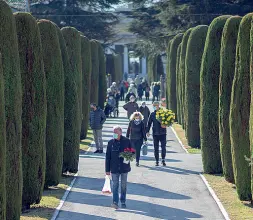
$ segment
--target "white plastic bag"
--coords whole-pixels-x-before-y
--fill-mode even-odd
[[[110,178],[107,174],[105,177],[105,181],[104,186],[102,190],[102,193],[107,194],[111,194],[111,191]]]

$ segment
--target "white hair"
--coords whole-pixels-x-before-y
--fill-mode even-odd
[[[122,133],[122,128],[118,125],[117,125],[113,127],[113,130],[120,130]]]
[[[111,92],[111,89],[109,88],[108,87],[107,92]]]

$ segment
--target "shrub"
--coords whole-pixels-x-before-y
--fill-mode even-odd
[[[245,156],[250,157],[249,123],[250,111],[250,101],[251,97],[250,84],[250,46],[249,48],[250,40],[250,33],[252,16],[253,14],[249,14],[244,16],[239,26],[238,38],[237,39],[236,57],[235,70],[231,94],[230,113],[229,124],[230,122],[230,132],[232,156],[233,168],[236,187],[238,195],[241,200],[251,200],[251,178],[250,167],[248,163],[245,159]]]
[[[222,173],[222,168],[219,141],[219,128],[218,117],[219,95],[219,86],[220,64],[220,47],[223,28],[227,19],[230,17],[228,16],[221,16],[214,19],[210,25],[208,31],[206,39],[205,46],[203,54],[200,75],[200,132],[202,153],[203,165],[205,173]]]
[[[177,54],[176,67],[176,89],[177,105],[177,111],[178,121],[181,125],[182,124],[182,120],[181,109],[182,106],[180,105],[182,104],[180,99],[181,98],[180,95],[181,84],[180,86],[181,77],[180,60],[180,56],[182,48],[182,43],[180,43],[177,50]]]
[[[1,142],[0,149],[0,162],[1,160],[0,167],[0,219],[6,220],[6,128],[5,119],[6,121],[5,113],[4,88],[2,61],[2,57],[0,53],[0,144]]]
[[[81,43],[82,63],[82,90],[83,88],[82,95],[82,118],[81,133],[80,135],[81,139],[85,139],[87,135],[88,125],[89,116],[89,112],[90,106],[89,107],[90,99],[90,94],[91,68],[92,68],[91,63],[91,52],[90,43],[88,39],[89,38],[87,38],[81,34]]]
[[[46,115],[47,111],[46,94],[46,79],[44,69],[42,53],[42,48],[39,28],[35,19],[31,14],[27,13],[15,13],[19,50],[21,75],[23,92],[22,104],[22,154],[23,176],[23,187],[22,206],[25,208],[29,208],[31,204],[39,203],[42,197],[45,179],[46,155],[46,147],[45,143],[46,133]]]
[[[92,66],[91,81],[91,85],[92,91],[90,94],[90,102],[98,104],[98,93],[99,69],[99,61],[98,48],[98,44],[95,40],[91,40],[91,56]]]
[[[23,179],[22,178],[22,163],[21,156],[22,152],[21,148],[22,126],[21,120],[22,112],[22,94],[21,81],[20,68],[17,37],[15,20],[11,10],[5,1],[0,0],[0,51],[2,54],[2,63],[4,83],[5,110],[6,118],[6,190],[6,206],[7,220],[19,220],[21,211]]]
[[[239,25],[240,25],[241,17],[235,16],[228,19],[224,27],[223,32],[221,44],[220,76],[219,83],[219,127],[220,147],[223,172],[225,179],[230,182],[234,182],[233,168],[232,161],[231,147],[230,136],[229,119],[230,109],[231,93],[235,67],[236,47]]]
[[[208,27],[209,26],[201,25],[193,28],[189,36],[186,52],[185,65],[185,106],[184,110],[185,118],[185,124],[187,124],[187,136],[188,142],[191,147],[198,148],[200,147],[200,137],[199,120],[200,98],[200,73],[201,61],[205,44]]]
[[[80,34],[75,28],[71,27],[65,27],[61,29],[61,31],[63,36],[66,44],[67,51],[68,57],[69,55],[70,71],[66,76],[66,81],[72,77],[74,81],[65,89],[71,90],[74,95],[75,93],[75,88],[76,86],[77,98],[77,104],[74,96],[72,101],[69,93],[69,98],[68,106],[65,107],[66,114],[68,111],[69,117],[68,121],[65,121],[65,138],[63,160],[63,173],[68,171],[74,173],[78,172],[79,153],[79,149],[81,126],[81,105],[80,101],[82,92],[81,90],[80,83],[82,83],[82,70],[81,47],[81,39]],[[71,101],[75,106],[71,106]]]
[[[62,59],[58,35],[56,25],[51,22],[47,20],[40,20],[38,24],[40,31],[45,74],[46,76],[46,86],[47,108],[46,135],[46,168],[45,187],[58,185],[61,177],[63,160],[63,151],[64,129],[64,75]]]
[[[177,34],[172,40],[171,46],[170,47],[169,66],[168,83],[167,81],[168,91],[168,95],[169,107],[175,114],[177,111],[177,107],[176,88],[176,68],[177,50],[178,46],[181,42],[183,34]],[[177,115],[176,116],[177,118]]]

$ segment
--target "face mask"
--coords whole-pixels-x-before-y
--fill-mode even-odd
[[[135,121],[140,121],[140,119],[138,118],[136,118]]]
[[[157,110],[158,109],[154,106],[153,108],[155,112]]]
[[[146,105],[142,105],[143,109],[145,106]]]
[[[113,137],[114,139],[118,139],[119,135],[115,133],[114,132]]]
[[[133,99],[129,101],[133,102],[136,100]]]

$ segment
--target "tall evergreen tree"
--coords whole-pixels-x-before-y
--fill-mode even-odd
[[[207,173],[221,173],[222,171],[221,157],[220,153],[219,136],[218,110],[219,106],[219,86],[220,64],[220,49],[222,33],[225,23],[229,16],[221,16],[214,19],[210,25],[208,31],[205,44],[202,60],[200,76],[200,132],[202,153],[204,172]]]
[[[166,102],[167,108],[170,108],[169,101],[170,90],[169,89],[169,80],[170,72],[170,68],[169,63],[170,65],[170,49],[172,41],[171,39],[168,43],[166,50],[167,59],[166,70]]]
[[[180,94],[181,84],[180,86],[181,77],[180,60],[180,56],[182,48],[182,43],[180,43],[177,50],[177,54],[176,67],[176,89],[177,105],[177,116],[179,124],[182,124],[182,120],[181,109],[182,108],[181,103],[182,105],[181,100]]]
[[[22,94],[21,81],[17,34],[16,29],[16,25],[14,17],[10,8],[5,1],[0,0],[0,51],[2,55],[2,64],[4,83],[4,90],[6,122],[6,203],[6,220],[19,220],[21,212],[23,179],[22,176],[22,162],[21,158],[22,153],[21,144],[22,124],[21,120],[22,112]]]
[[[23,176],[23,189],[22,204],[23,208],[29,208],[31,204],[39,203],[42,197],[45,179],[46,157],[46,147],[45,143],[46,133],[46,115],[47,111],[46,92],[46,81],[42,53],[42,48],[39,28],[35,19],[30,13],[16,13],[15,16],[17,31],[19,51],[21,76],[23,92],[22,105],[22,154]]]
[[[221,157],[223,169],[223,173],[226,180],[230,182],[234,182],[234,178],[232,160],[231,148],[230,133],[229,122],[230,106],[232,85],[234,76],[236,52],[236,46],[239,26],[241,21],[241,17],[237,16],[232,16],[234,17],[229,18],[226,23],[223,30],[223,34],[221,44],[220,76],[219,83],[219,129],[220,145]]]
[[[233,168],[236,187],[238,195],[241,200],[251,200],[251,179],[250,168],[248,162],[244,159],[251,156],[250,151],[249,126],[250,108],[251,91],[250,90],[250,46],[250,35],[251,23],[253,14],[249,14],[244,16],[240,24],[239,29],[237,41],[235,70],[231,94],[230,113],[229,124],[230,122],[230,132],[232,155]]]
[[[46,167],[45,188],[52,186],[58,185],[62,174],[63,154],[64,128],[64,75],[61,51],[60,46],[56,25],[51,22],[47,20],[39,20],[38,24],[40,31],[42,47],[42,51],[46,81],[47,112],[46,131]]]
[[[99,61],[98,46],[98,42],[95,40],[91,40],[91,58],[92,66],[91,81],[91,85],[92,91],[90,94],[90,102],[93,103],[98,104],[98,88],[99,82],[98,84],[99,78]]]

